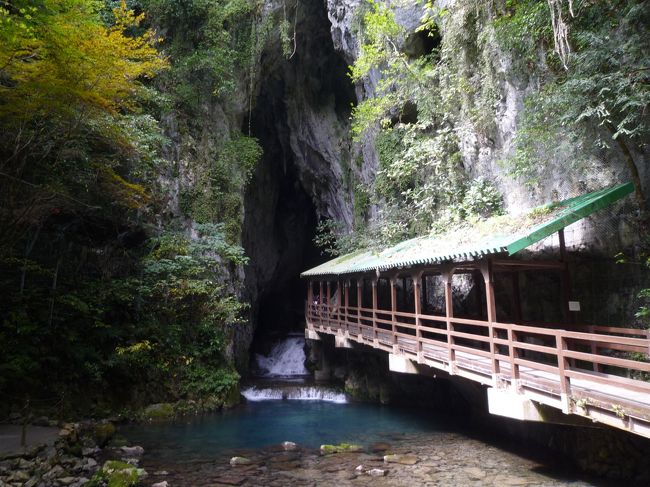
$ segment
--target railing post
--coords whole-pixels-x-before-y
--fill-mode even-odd
[[[423,347],[421,329],[421,317],[420,319],[421,311],[421,285],[422,273],[419,273],[412,276],[414,297],[415,326],[416,330],[416,343],[417,347],[416,350],[418,363],[423,362]]]
[[[389,282],[390,282],[391,309],[391,327],[392,333],[393,353],[397,353],[397,338],[396,331],[397,333],[396,321],[397,301],[396,297],[397,293],[396,286],[396,277],[391,277]]]
[[[565,374],[565,370],[569,367],[567,359],[564,356],[564,352],[567,348],[566,339],[561,334],[559,330],[555,332],[558,366],[560,378],[561,406],[563,413],[570,414],[571,410],[570,403],[570,396],[571,392],[570,387],[570,380]]]
[[[330,281],[327,281],[326,291],[327,295],[326,297],[327,299],[326,315],[327,317],[327,326],[331,331],[331,285]]]
[[[494,324],[497,320],[496,315],[496,308],[493,277],[492,263],[490,259],[486,259],[481,262],[480,269],[483,275],[485,285],[488,320],[489,343],[492,368],[492,372],[493,386],[497,387],[497,380],[500,373],[500,364],[496,357],[496,352],[494,340]]]
[[[359,325],[361,334],[363,335],[361,327],[365,324],[363,324],[361,308],[363,308],[362,297],[362,293],[363,279],[357,279],[357,284],[356,288],[357,296],[357,324]]]
[[[346,323],[346,327],[349,331],[350,322],[349,313],[349,299],[350,283],[349,279],[344,282],[344,319]]]
[[[451,333],[454,329],[452,321],[453,315],[452,279],[454,272],[454,267],[449,267],[451,268],[444,269],[441,275],[445,288],[445,310],[447,334],[447,341],[449,374],[452,375],[456,374],[456,359],[454,347],[454,339]]]
[[[519,365],[515,362],[518,357],[518,350],[515,344],[517,340],[517,335],[515,331],[510,327],[507,329],[508,335],[508,343],[509,355],[511,370],[511,387],[513,391],[518,393],[520,389],[520,376]]]
[[[340,280],[337,281],[338,300],[336,306],[336,310],[335,317],[337,324],[337,329],[344,331],[347,331],[347,326],[344,326],[341,320],[341,308],[343,305],[343,294],[344,292]]]
[[[323,282],[319,280],[319,302],[318,307],[319,321],[319,325],[321,328],[324,326],[323,317],[323,308],[325,303],[324,294],[324,289]]]
[[[598,355],[598,347],[596,342],[592,341],[591,342],[590,346],[591,350],[591,354]],[[592,362],[592,367],[593,371],[598,372],[602,371],[601,370],[600,364],[596,362]],[[592,324],[588,327],[590,334],[595,334],[595,328]]]
[[[378,279],[376,278],[372,280],[372,313],[373,335],[373,342],[375,347],[379,346],[378,345],[378,340],[377,321],[376,323],[377,315],[377,306],[378,302],[377,295],[377,287]]]

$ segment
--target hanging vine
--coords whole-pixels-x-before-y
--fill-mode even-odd
[[[294,16],[293,29],[293,36],[289,34],[291,26],[287,16],[286,2],[283,2],[283,17],[279,25],[279,31],[282,50],[284,57],[290,60],[295,55],[297,48],[297,39],[296,32],[297,28],[298,10],[299,4],[296,3]]]
[[[568,26],[564,19],[562,9],[565,0],[547,0],[550,11],[553,32],[554,34],[554,50],[559,57],[565,69],[568,69],[568,57],[571,51],[571,47],[568,40]],[[567,0],[569,13],[572,18],[575,17],[573,9],[573,0]]]

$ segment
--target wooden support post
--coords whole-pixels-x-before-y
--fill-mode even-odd
[[[496,347],[494,341],[494,324],[497,320],[496,313],[496,308],[492,264],[490,258],[482,260],[481,265],[481,271],[483,275],[485,286],[488,320],[489,343],[492,368],[493,387],[497,387],[497,379],[500,372],[500,364],[496,357]]]
[[[510,380],[511,388],[514,392],[518,393],[520,390],[520,375],[519,366],[515,361],[519,356],[519,352],[517,348],[516,349],[517,336],[516,332],[512,328],[508,328],[508,340],[509,358],[511,370],[511,375]]]
[[[421,328],[421,296],[420,298],[421,290],[422,273],[419,273],[412,276],[414,299],[415,326],[416,330],[416,338],[417,346],[416,350],[418,363],[422,363],[423,359],[423,348]]]
[[[453,307],[452,280],[454,272],[454,267],[446,267],[441,274],[445,289],[445,310],[447,333],[447,342],[449,369],[448,371],[450,375],[456,374],[456,359],[454,347],[454,339],[451,333],[454,329],[452,321],[453,315]]]
[[[362,305],[362,293],[363,279],[357,279],[357,284],[356,288],[357,294],[357,322],[361,327],[363,324],[363,320],[362,322],[361,316],[362,314],[360,310],[363,306]]]
[[[598,348],[598,343],[593,341],[590,344],[591,353],[595,355],[599,355]],[[592,362],[592,367],[593,371],[597,372],[601,372],[601,368],[600,364],[596,362]],[[590,333],[594,334],[596,333],[595,328],[592,324],[588,328],[588,329]]]
[[[349,311],[350,303],[350,281],[347,279],[343,285],[344,298],[343,305],[343,319],[345,320],[346,326],[350,327],[350,309]]]
[[[569,309],[569,301],[572,299],[570,275],[568,265],[567,253],[566,249],[564,229],[560,229],[558,233],[561,261],[563,265],[561,272],[561,277],[562,307],[562,312],[564,324],[574,324],[575,321],[573,315]]]
[[[327,325],[331,330],[331,285],[330,281],[327,281],[326,290],[326,295],[327,293],[326,300],[326,307]]]
[[[311,313],[312,311],[314,301],[313,294],[313,281],[308,281],[307,298],[307,304],[305,310],[305,318],[307,323],[311,323],[312,321]]]
[[[560,331],[557,331],[555,336],[556,340],[557,357],[560,380],[561,404],[562,411],[566,414],[570,414],[571,410],[570,400],[571,390],[570,379],[565,375],[565,370],[570,368],[568,360],[564,356],[564,352],[567,348],[566,339],[560,335]]]
[[[390,282],[391,309],[391,325],[392,333],[393,353],[397,353],[396,347],[397,345],[397,334],[396,336],[397,329],[396,322],[397,300],[396,277],[392,277],[389,282]]]
[[[324,294],[324,289],[323,282],[319,280],[319,298],[318,302],[319,322],[319,326],[323,326],[324,325],[323,318]]]
[[[513,303],[513,313],[514,319],[516,323],[520,324],[523,318],[521,298],[521,291],[520,286],[519,271],[514,271],[511,273],[512,281]]]
[[[372,280],[372,315],[373,337],[374,346],[378,346],[378,340],[377,321],[376,323],[377,315],[377,308],[378,304],[377,293],[377,289],[378,279],[376,278]]]
[[[344,326],[341,320],[341,308],[343,305],[343,291],[340,279],[336,282],[338,295],[337,302],[335,306],[335,319],[337,324],[337,328],[342,330],[348,328]]]

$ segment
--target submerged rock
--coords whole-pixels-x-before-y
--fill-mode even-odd
[[[252,463],[253,462],[249,459],[245,457],[235,456],[230,459],[230,466],[248,465]]]
[[[415,465],[419,460],[415,455],[409,454],[393,454],[389,455],[384,455],[384,463],[396,463],[406,465]]]
[[[468,476],[470,480],[480,480],[484,479],[487,475],[486,472],[476,467],[469,467],[464,470],[464,471]]]
[[[369,470],[365,473],[373,477],[382,477],[386,475],[387,475],[387,470],[384,469],[374,468]]]
[[[374,444],[370,447],[370,451],[374,453],[384,452],[390,449],[390,445],[388,443],[384,442],[379,442]]]
[[[142,456],[144,454],[144,450],[143,447],[139,446],[136,445],[131,447],[125,446],[121,447],[120,449],[123,454],[130,457],[130,458]]]
[[[293,442],[289,441],[283,441],[281,445],[284,451],[292,451],[297,449],[297,444]]]
[[[354,444],[342,443],[338,445],[333,445],[325,444],[320,446],[320,452],[322,455],[326,455],[338,453],[355,452],[362,452],[364,447]]]

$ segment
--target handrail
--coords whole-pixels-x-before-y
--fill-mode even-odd
[[[605,367],[621,369],[627,372],[650,373],[650,362],[638,360],[633,356],[616,356],[602,351],[641,352],[650,358],[650,330],[588,325],[578,325],[569,330],[557,325],[547,324],[539,325],[493,322],[479,320],[349,306],[307,303],[306,316],[311,324],[350,333],[372,339],[384,349],[391,346],[408,348],[412,353],[431,354],[437,348],[445,356],[450,368],[461,367],[456,352],[475,357],[485,360],[486,374],[492,373],[518,387],[522,368],[550,375],[538,380],[557,384],[564,401],[563,409],[568,411],[573,379],[578,381],[590,378],[595,382],[650,393],[650,383],[613,374],[616,370],[601,371]],[[530,387],[530,379],[525,379],[526,386]],[[588,370],[584,364],[590,364],[593,370]],[[434,322],[444,326],[438,327],[431,326]],[[408,323],[401,320],[406,318],[414,322]]]

